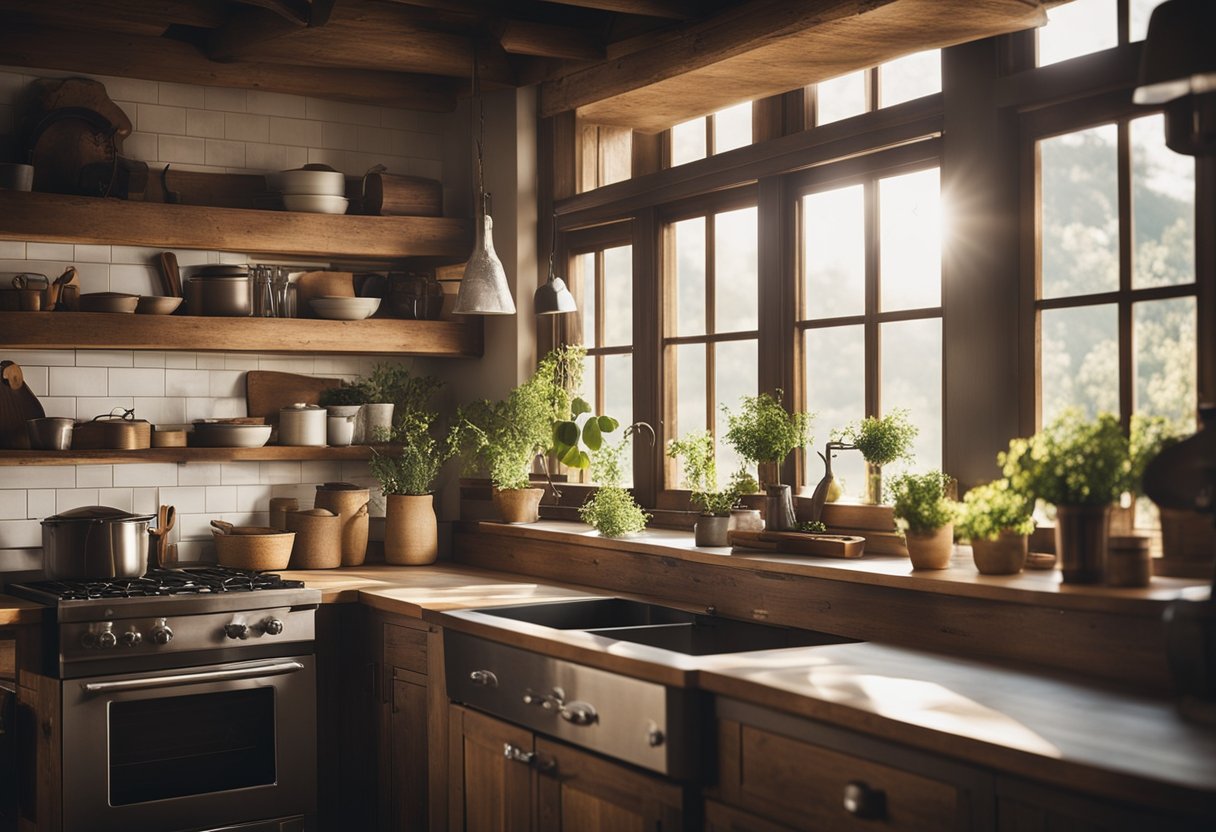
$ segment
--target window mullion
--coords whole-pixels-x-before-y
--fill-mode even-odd
[[[1125,430],[1129,429],[1131,417],[1134,407],[1134,367],[1131,290],[1132,286],[1134,222],[1132,199],[1132,167],[1129,120],[1121,120],[1117,127],[1119,250],[1118,354],[1119,360],[1119,391],[1120,417]],[[1120,26],[1126,28],[1125,14]],[[1121,0],[1121,8],[1125,6],[1126,0]]]
[[[865,228],[864,232],[865,260],[865,406],[867,415],[879,415],[881,405],[879,393],[880,342],[877,318],[880,307],[879,242],[879,207],[877,203],[878,191],[877,182],[872,179],[864,183]]]
[[[714,255],[716,247],[716,215],[707,213],[705,223],[705,333],[710,336],[715,335],[716,281],[716,265]],[[715,379],[715,347],[711,340],[707,339],[705,344],[706,402],[706,428],[713,436],[717,434],[714,404],[716,400]]]

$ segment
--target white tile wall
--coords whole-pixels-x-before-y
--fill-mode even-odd
[[[132,121],[133,133],[124,141],[124,155],[151,163],[172,163],[176,168],[220,172],[261,172],[323,161],[352,176],[380,163],[397,173],[443,179],[445,132],[464,137],[468,124],[449,117],[270,93],[96,76]],[[150,514],[162,503],[178,507],[175,537],[194,555],[211,538],[210,519],[266,526],[271,496],[295,496],[303,508],[312,507],[317,483],[339,479],[373,486],[365,463],[242,462],[219,464],[147,464],[0,468],[0,572],[37,568],[41,535],[38,520],[76,506],[99,504]],[[180,424],[196,418],[244,416],[244,372],[261,369],[351,378],[369,372],[377,359],[350,356],[100,350],[6,350],[0,344],[0,358],[16,361],[49,415],[88,419],[117,407],[135,407],[137,416],[159,424]],[[70,263],[78,269],[83,292],[108,291],[151,293],[158,289],[156,261],[161,248],[0,241],[0,271],[34,271],[56,276]],[[0,138],[14,129],[17,99],[31,79],[66,74],[0,66]],[[180,265],[250,261],[248,253],[175,250]]]

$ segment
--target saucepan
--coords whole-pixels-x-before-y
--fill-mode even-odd
[[[139,515],[108,506],[90,506],[70,510],[42,520],[43,568],[49,580],[136,578],[143,576],[147,570],[148,529],[154,514]]]

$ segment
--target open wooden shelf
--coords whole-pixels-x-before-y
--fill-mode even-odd
[[[0,466],[44,466],[96,464],[173,463],[255,461],[360,461],[370,459],[373,446],[387,453],[394,452],[395,446],[377,446],[356,445],[344,447],[267,446],[256,448],[155,448],[136,450],[89,450],[41,451],[0,450]]]
[[[480,318],[472,317],[466,321],[420,321],[376,318],[359,321],[339,321],[315,319],[241,318],[66,312],[0,312],[0,346],[16,349],[132,349],[192,351],[390,354],[441,357],[480,357],[483,352],[483,325]]]
[[[467,219],[437,217],[372,217],[207,207],[138,202],[111,199],[0,190],[0,238],[45,242],[130,245],[169,248],[199,249],[329,258],[393,259],[411,257],[428,257],[460,262],[468,257],[472,244],[472,223]]]

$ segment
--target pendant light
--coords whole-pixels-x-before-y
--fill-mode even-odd
[[[492,232],[491,199],[485,191],[483,167],[484,103],[480,94],[476,54],[474,54],[473,79],[473,95],[477,99],[479,124],[476,140],[477,163],[476,212],[476,235],[472,253],[466,265],[453,313],[463,315],[514,315],[516,311],[504,266],[494,250]]]
[[[534,309],[536,315],[549,315],[576,312],[577,306],[574,298],[563,279],[555,275],[554,267],[556,247],[556,215],[554,213],[551,234],[551,249],[549,257],[548,277],[545,283],[538,287],[534,295]]]
[[[1153,9],[1142,53],[1139,80],[1133,99],[1137,104],[1164,104],[1166,144],[1176,152],[1191,156],[1216,154],[1216,50],[1211,42],[1216,33],[1216,4],[1209,0],[1168,0]]]

